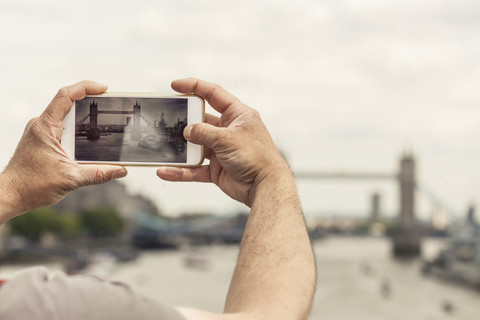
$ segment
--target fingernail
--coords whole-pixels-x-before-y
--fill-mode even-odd
[[[184,135],[185,139],[189,140],[191,135],[192,125],[187,126],[184,130]]]

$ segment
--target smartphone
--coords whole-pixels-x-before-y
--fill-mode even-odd
[[[194,167],[202,164],[204,158],[203,153],[203,147],[186,141],[183,135],[184,128],[190,124],[203,122],[205,117],[205,103],[201,97],[194,95],[168,95],[156,93],[105,93],[100,95],[90,95],[81,100],[74,102],[71,110],[64,119],[64,129],[61,141],[63,147],[71,158],[79,163],[116,164],[138,166],[159,166],[166,165]]]

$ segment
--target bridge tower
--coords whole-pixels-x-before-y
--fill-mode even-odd
[[[140,121],[141,107],[137,100],[133,107],[133,124],[132,139],[137,141],[142,139],[142,136],[140,124]]]
[[[87,139],[90,140],[98,140],[100,136],[100,131],[98,128],[98,107],[97,102],[93,101],[90,104],[90,127],[87,133]]]
[[[380,205],[381,197],[379,193],[375,192],[371,195],[371,206],[370,219],[370,223],[373,224],[381,221],[382,219],[380,209]]]
[[[420,254],[420,234],[415,216],[415,198],[416,180],[415,159],[413,155],[409,154],[404,154],[400,160],[400,170],[397,179],[398,181],[400,194],[399,201],[400,212],[397,220],[397,224],[393,236],[393,253],[397,256],[415,256]]]

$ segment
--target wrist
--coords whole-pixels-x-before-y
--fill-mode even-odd
[[[9,177],[8,172],[4,171],[5,172],[0,173],[0,225],[4,223],[14,217],[23,213],[23,209],[16,190],[15,189],[15,185],[11,178]]]
[[[270,197],[274,195],[279,201],[279,198],[290,199],[294,198],[294,199],[298,200],[298,195],[293,174],[283,158],[279,163],[268,167],[268,170],[257,176],[250,192],[249,203],[251,208],[258,201],[264,201],[265,196]]]

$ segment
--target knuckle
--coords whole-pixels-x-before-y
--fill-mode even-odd
[[[74,87],[78,87],[83,89],[81,90],[86,90],[86,88],[87,88],[95,84],[96,83],[90,80],[83,80],[72,86]]]
[[[83,80],[81,81],[77,84],[83,87],[84,87],[89,85],[93,82],[89,80]]]
[[[260,119],[261,117],[260,113],[255,109],[247,106],[246,112],[250,117]]]
[[[69,91],[67,87],[64,87],[60,89],[59,90],[57,93],[57,97],[62,98],[64,97],[67,98],[69,97]]]
[[[97,169],[95,174],[94,181],[95,184],[102,184],[111,180],[111,176],[105,172],[105,171],[100,168],[98,169]]]
[[[103,170],[99,169],[97,169],[95,173],[94,179],[94,183],[97,184],[102,184],[105,180],[105,174]]]
[[[36,138],[38,138],[42,137],[44,133],[44,129],[42,123],[40,122],[38,117],[36,118],[34,118],[29,121],[25,130],[25,132],[32,136]]]
[[[205,128],[203,125],[199,124],[192,127],[190,135],[195,139],[203,139],[205,136],[206,135]]]
[[[28,131],[32,129],[37,121],[38,117],[37,117],[30,119],[25,128],[25,131]]]

